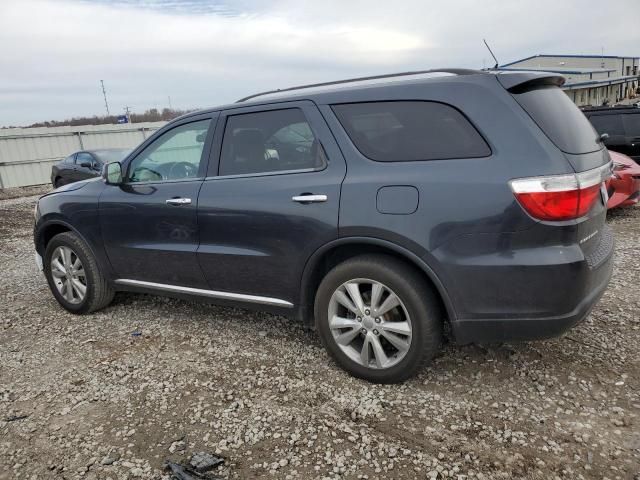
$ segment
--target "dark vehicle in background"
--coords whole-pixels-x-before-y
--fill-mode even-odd
[[[52,166],[51,181],[52,185],[56,188],[78,181],[94,177],[100,176],[104,164],[121,160],[132,150],[128,149],[98,149],[94,150],[83,150],[72,154]]]
[[[603,140],[606,147],[610,150],[621,153],[630,157],[635,160],[640,160],[640,108],[633,106],[619,106],[615,107],[586,107],[582,109],[584,113],[600,135],[607,135]]]
[[[80,181],[43,196],[36,207],[35,250],[55,299],[68,311],[83,315],[107,306],[117,290],[164,294],[268,311],[297,318],[316,330],[330,355],[351,374],[376,382],[402,382],[438,352],[446,322],[456,343],[530,340],[558,335],[582,321],[606,289],[612,270],[613,236],[606,224],[606,180],[611,175],[610,157],[590,123],[559,87],[565,79],[548,73],[446,70],[381,76],[266,92],[229,105],[189,114],[168,123],[123,160],[105,166],[102,181]]]

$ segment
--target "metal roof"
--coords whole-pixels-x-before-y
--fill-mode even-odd
[[[639,56],[623,56],[601,55],[594,55],[572,54],[537,54],[525,58],[504,64],[499,67],[505,67],[519,63],[525,61],[536,58],[544,57],[553,58],[574,58],[607,59],[636,59],[640,58]]]

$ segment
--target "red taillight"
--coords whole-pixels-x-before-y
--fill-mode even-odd
[[[574,219],[586,215],[591,209],[597,200],[602,183],[610,176],[611,170],[610,164],[605,166],[577,174],[517,179],[510,182],[512,189],[518,201],[529,214],[535,218],[547,221],[558,221]]]

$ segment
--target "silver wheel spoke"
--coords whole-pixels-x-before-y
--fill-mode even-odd
[[[411,327],[408,322],[404,321],[405,322],[386,322],[379,326],[384,331],[391,332],[402,335],[409,336],[411,333]]]
[[[360,313],[364,311],[364,303],[360,292],[358,283],[351,282],[344,285],[355,305],[359,309]]]
[[[64,282],[64,291],[63,295],[66,300],[70,302],[74,301],[73,300],[73,295],[72,288],[70,280],[67,277]]]
[[[387,331],[381,330],[380,334],[388,341],[400,352],[406,352],[409,348],[409,342],[406,340],[399,337],[394,334]]]
[[[345,346],[349,345],[360,333],[360,328],[354,328],[346,332],[342,333],[335,337],[336,342],[340,345]]]
[[[360,315],[361,314],[359,310],[344,292],[339,290],[334,293],[334,295],[337,301],[343,306],[352,312],[356,315]]]
[[[371,340],[369,335],[367,335],[364,340],[364,341],[360,355],[360,360],[363,365],[368,367],[370,362],[370,348]]]
[[[330,320],[330,328],[334,329],[355,328],[360,328],[360,323],[353,319],[351,319],[335,316]]]
[[[372,285],[370,305],[372,310],[377,311],[381,297],[384,291],[383,285],[379,283],[375,283]]]
[[[378,368],[383,368],[388,362],[388,358],[377,336],[373,336],[370,341],[373,348],[374,355],[376,364]]]
[[[71,283],[73,288],[76,292],[77,296],[82,299],[86,293],[86,286],[76,279],[72,279]]]
[[[82,268],[82,264],[79,258],[79,257],[76,256],[76,260],[73,263],[72,267],[76,270]]]
[[[398,297],[394,293],[390,292],[388,296],[383,303],[376,312],[376,315],[383,315],[391,310],[396,307],[400,305],[400,301]]]
[[[62,253],[64,261],[64,265],[67,270],[71,267],[72,262],[71,261],[71,250],[65,247],[61,247],[62,249]]]

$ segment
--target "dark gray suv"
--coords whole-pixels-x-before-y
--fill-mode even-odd
[[[85,314],[107,306],[117,289],[203,299],[222,304],[261,309],[297,318],[316,329],[332,358],[353,375],[377,382],[401,382],[437,353],[446,323],[456,343],[537,339],[557,335],[583,320],[606,288],[612,269],[613,237],[605,222],[606,193],[602,183],[610,174],[610,157],[590,123],[559,87],[564,78],[544,73],[444,70],[336,82],[269,92],[229,105],[183,116],[162,128],[119,163],[107,164],[102,178],[73,183],[42,197],[36,209],[35,248],[54,297],[70,312]]]

